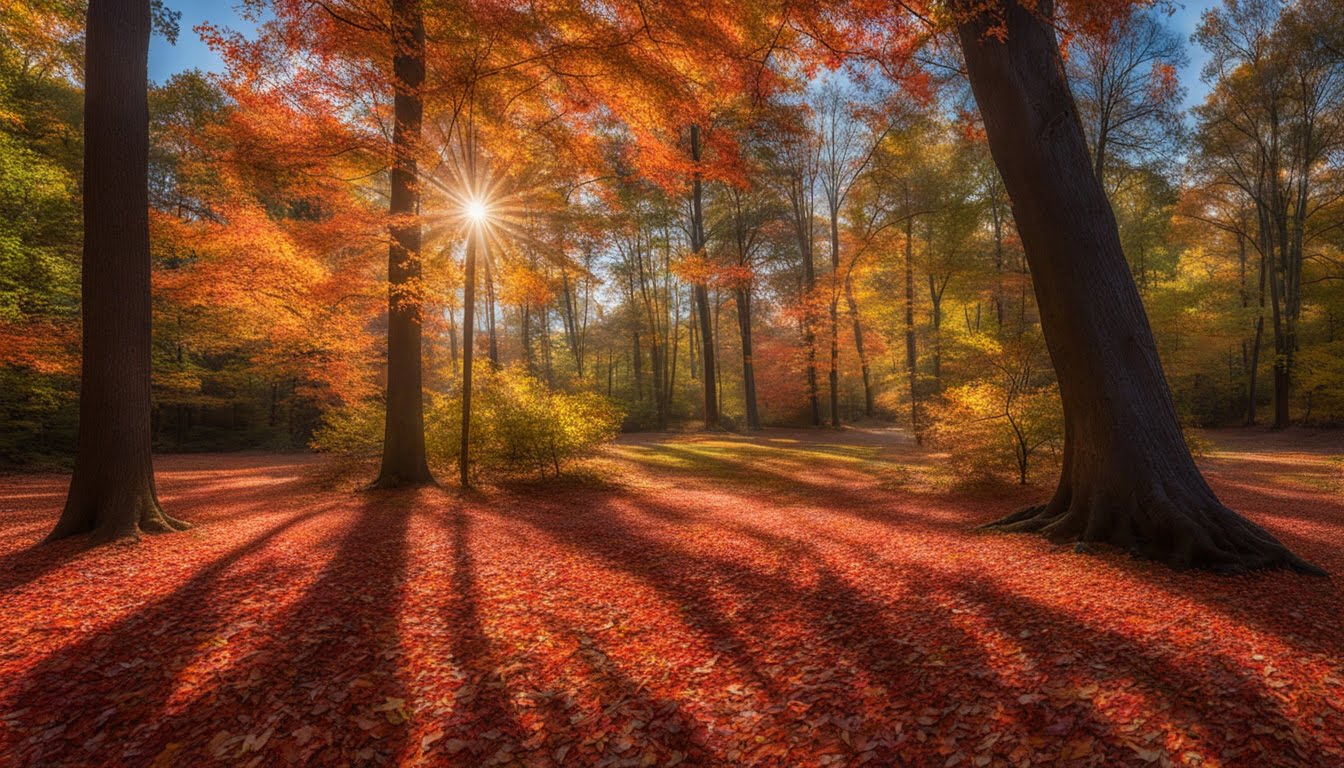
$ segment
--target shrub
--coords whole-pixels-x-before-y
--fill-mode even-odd
[[[520,366],[514,366],[495,371],[482,371],[473,385],[471,448],[475,467],[507,473],[517,472],[560,473],[564,464],[589,454],[600,445],[614,439],[625,415],[604,397],[590,392],[567,393],[550,389]],[[427,428],[431,462],[446,465],[456,463],[460,451],[461,399],[457,395],[435,399],[431,404]]]
[[[1022,484],[1027,484],[1032,467],[1043,460],[1056,461],[1062,444],[1063,420],[1057,391],[1039,339],[1025,335],[1021,340],[1001,342],[986,335],[980,335],[968,341],[987,374],[984,378],[947,390],[941,403],[932,407],[930,413],[932,424],[929,435],[933,444],[948,450],[953,469],[959,476],[988,478],[1011,474]]]
[[[589,454],[617,435],[624,415],[605,398],[590,392],[569,393],[552,390],[519,366],[492,371],[487,368],[476,374],[473,387],[471,441],[473,468],[500,473],[538,472],[560,474],[565,464]],[[381,402],[368,402],[328,411],[311,444],[315,449],[349,457],[374,456],[380,450],[383,436],[383,410]],[[430,463],[440,474],[451,473],[459,457],[461,438],[461,394],[446,395],[430,394],[426,410],[426,449]]]
[[[346,458],[365,458],[378,455],[383,443],[384,431],[384,407],[382,401],[366,401],[327,410],[321,417],[321,421],[310,441],[310,447],[319,452],[329,453]]]

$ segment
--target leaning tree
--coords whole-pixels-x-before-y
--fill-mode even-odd
[[[147,60],[151,23],[151,0],[91,0],[87,14],[84,121],[82,300],[82,360],[78,436],[73,477],[64,510],[48,541],[91,532],[96,542],[185,529],[188,525],[164,514],[157,499],[151,457],[151,269],[148,212],[148,121]]]
[[[1114,216],[1090,160],[1085,136],[1069,86],[1055,31],[1052,1],[962,0],[957,29],[971,86],[983,119],[991,153],[1003,179],[1033,277],[1041,324],[1058,377],[1065,418],[1063,473],[1054,496],[1044,505],[1029,507],[991,525],[999,530],[1043,533],[1053,540],[1111,544],[1174,566],[1229,570],[1287,567],[1314,574],[1322,571],[1296,556],[1263,529],[1224,506],[1205,483],[1185,443],[1141,300],[1123,254]]]

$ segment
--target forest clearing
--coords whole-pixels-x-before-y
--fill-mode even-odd
[[[308,455],[168,455],[157,461],[163,501],[198,523],[191,531],[92,553],[67,543],[29,550],[59,509],[65,488],[59,475],[24,476],[1,493],[0,752],[22,765],[177,765],[213,759],[239,765],[369,764],[434,765],[1004,765],[1332,765],[1344,760],[1344,595],[1336,581],[1280,573],[1235,577],[1177,572],[1114,552],[1081,554],[1038,538],[974,531],[1041,490],[958,489],[933,456],[897,429],[827,432],[768,430],[749,438],[726,435],[642,436],[620,440],[562,484],[537,494],[535,483],[480,488],[469,498],[431,487],[386,494],[333,492],[329,466]],[[1343,572],[1344,508],[1339,438],[1227,431],[1201,464],[1219,496],[1329,571]]]
[[[1344,766],[1344,170],[1344,2],[1324,0],[27,0],[0,3],[0,768],[245,766],[652,767]]]

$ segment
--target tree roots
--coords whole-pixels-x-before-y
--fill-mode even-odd
[[[983,529],[1007,532],[1038,533],[1057,543],[1103,544],[1113,546],[1178,569],[1200,569],[1223,573],[1286,568],[1305,574],[1325,576],[1327,572],[1295,555],[1265,530],[1222,505],[1209,493],[1192,494],[1185,499],[1161,492],[1141,499],[1136,494],[1124,499],[1095,495],[1090,498],[1061,490],[1050,503],[1029,507],[989,524]]]

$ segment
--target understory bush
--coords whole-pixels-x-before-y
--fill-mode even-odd
[[[470,443],[473,470],[501,474],[534,473],[559,475],[568,463],[592,454],[599,446],[615,438],[625,415],[606,398],[591,392],[566,392],[550,389],[519,365],[496,370],[485,367],[473,378]],[[380,451],[383,435],[383,405],[375,401],[328,412],[312,443],[315,449],[344,456],[372,456]],[[444,395],[430,394],[426,410],[426,449],[430,465],[442,475],[450,474],[458,459],[461,441],[461,395],[457,392]]]
[[[1025,335],[1020,339],[1000,341],[982,333],[966,341],[972,356],[988,374],[983,378],[944,391],[941,401],[930,409],[931,425],[929,436],[934,445],[947,451],[952,468],[958,477],[988,479],[1010,475],[1020,483],[1026,485],[1032,470],[1042,464],[1057,465],[1062,450],[1063,420],[1058,392],[1039,336]]]

